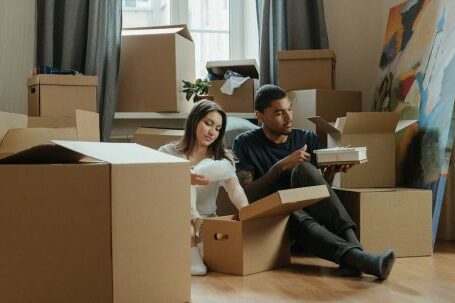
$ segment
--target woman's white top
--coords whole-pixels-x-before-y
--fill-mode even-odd
[[[202,175],[211,182],[207,185],[198,185],[192,186],[192,200],[194,200],[197,212],[192,211],[191,217],[197,216],[197,213],[204,217],[216,215],[216,201],[220,185],[221,186],[225,187],[225,180],[236,177],[235,168],[231,162],[226,159],[220,160],[215,160],[208,158],[202,160],[192,168],[195,173]],[[176,150],[176,143],[170,143],[160,147],[159,151],[175,156],[187,159],[184,154]]]

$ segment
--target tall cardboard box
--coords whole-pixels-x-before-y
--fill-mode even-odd
[[[204,259],[209,269],[217,272],[241,275],[247,275],[268,270],[273,268],[287,266],[290,262],[290,245],[287,230],[288,214],[295,210],[306,207],[320,200],[329,196],[328,190],[325,185],[292,189],[280,191],[257,201],[239,210],[239,221],[232,216],[217,217],[204,220],[203,227]]]
[[[47,117],[74,117],[76,109],[86,110],[88,111],[97,112],[97,96],[98,76],[63,75],[47,74],[38,74],[27,79],[28,93],[28,115],[34,117],[38,116]]]
[[[278,84],[283,90],[288,91],[311,89],[335,89],[335,69],[336,59],[334,51],[329,49],[313,49],[309,50],[301,50],[281,51],[277,52],[278,80]]]
[[[407,120],[399,121],[399,114],[391,112],[363,112],[361,113],[347,113],[346,117],[338,118],[334,126],[321,117],[311,117],[310,120],[327,133],[327,145],[329,148],[338,146],[367,147],[368,162],[361,165],[355,165],[346,173],[340,173],[336,175],[332,185],[344,188],[395,187],[396,169],[396,140],[395,133],[416,122],[415,120]]]
[[[185,95],[182,91],[182,80],[191,81],[195,80],[195,56],[194,43],[186,25],[164,26],[122,30],[122,46],[120,59],[119,82],[117,112],[189,112],[193,104],[185,100]]]
[[[380,252],[392,247],[398,257],[425,256],[432,254],[432,190],[426,190],[406,188],[372,189],[364,189],[337,189],[336,192],[351,217],[357,225],[357,234],[362,245],[367,250],[373,252]]]
[[[338,117],[346,116],[347,112],[362,112],[362,91],[333,90],[321,89],[312,89],[310,90],[305,90],[291,91],[287,93],[289,99],[292,101],[294,110],[294,127],[312,130],[316,133],[321,143],[327,144],[327,133],[321,129],[307,119],[306,117],[319,116],[330,122],[335,122]]]
[[[157,149],[162,146],[171,142],[178,141],[182,138],[184,134],[184,130],[176,129],[150,128],[152,127],[141,127],[136,130],[134,137],[134,142],[154,149]]]
[[[0,188],[2,195],[0,206],[0,235],[2,242],[0,249],[0,302],[45,302],[49,303],[66,302],[70,303],[91,302],[107,303],[138,302],[188,302],[190,298],[190,260],[188,234],[190,185],[188,175],[189,165],[188,161],[161,153],[136,144],[55,141],[58,145],[40,145],[0,159]],[[81,161],[85,155],[99,160]]]
[[[231,95],[223,94],[220,89],[226,80],[212,80],[211,83],[208,94],[214,97],[214,101],[220,105],[226,112],[245,113],[250,113],[254,112],[254,97],[255,91],[258,85],[258,80],[259,75],[256,60],[253,59],[249,60],[237,60],[215,61],[208,61],[206,65],[207,71],[222,78],[227,70],[231,70],[245,77],[251,77],[238,88],[234,89],[234,93]]]

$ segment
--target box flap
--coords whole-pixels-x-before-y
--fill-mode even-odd
[[[350,134],[373,133],[394,133],[399,119],[399,114],[392,112],[361,112],[357,113],[353,112],[351,113],[347,113],[346,120],[343,127],[342,132],[344,134]]]
[[[398,122],[395,131],[396,132],[398,132],[414,124],[417,124],[418,122],[418,120],[401,120],[399,121]]]
[[[35,146],[46,144],[50,144],[51,140],[77,140],[77,132],[75,128],[20,128],[16,129],[11,129],[6,133],[0,146],[0,154],[8,154],[17,153]]]
[[[77,138],[78,140],[83,141],[100,142],[99,114],[98,113],[82,110],[76,109]]]
[[[172,136],[183,136],[184,132],[184,130],[178,129],[172,129],[158,128],[144,127],[140,127],[136,130],[135,135],[153,135]]]
[[[258,69],[257,63],[255,59],[248,59],[244,60],[234,60],[212,61],[207,61],[206,66],[207,71],[218,76],[222,77],[227,70],[231,70],[244,76],[257,79],[259,78]]]
[[[39,84],[46,85],[62,85],[83,86],[98,86],[98,76],[72,75],[68,75],[46,74],[40,74],[31,77],[27,79],[27,86],[31,86]]]
[[[329,193],[326,185],[320,185],[318,186],[305,187],[279,191],[240,209],[239,216],[240,221],[245,221],[247,220],[288,214],[294,211],[311,205],[324,198],[329,197]]]
[[[278,60],[290,60],[321,59],[331,59],[331,58],[335,59],[335,53],[333,50],[329,49],[311,49],[307,50],[299,50],[279,51],[277,52],[277,56]]]
[[[116,143],[94,142],[68,141],[64,141],[54,140],[53,142],[58,145],[96,159],[113,164],[154,163],[182,163],[189,162],[187,160],[160,152],[135,143]]]
[[[27,121],[28,117],[26,115],[22,114],[13,113],[5,112],[0,112],[0,140],[2,140],[9,129],[20,128],[26,128],[27,126]]]
[[[0,154],[0,164],[38,164],[61,163],[74,163],[79,161],[86,156],[81,154],[53,144],[46,144],[44,145],[40,145],[29,148],[13,154]]]
[[[315,125],[324,131],[329,134],[334,134],[332,133],[339,134],[341,133],[339,129],[331,124],[323,118],[319,116],[316,116],[312,117],[308,117],[307,119],[314,123]]]
[[[193,40],[189,31],[185,24],[180,24],[178,25],[169,25],[161,26],[147,27],[125,28],[122,31],[122,36],[147,35],[170,34],[178,34],[183,37],[193,42]]]

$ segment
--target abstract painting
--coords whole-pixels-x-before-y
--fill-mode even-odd
[[[455,90],[455,0],[410,0],[391,8],[385,35],[381,57],[379,75],[373,102],[372,111],[392,111],[400,113],[402,119],[415,119],[419,122],[399,133],[397,137],[397,174],[400,185],[433,190],[433,242],[435,240],[454,140],[455,116],[454,112]]]

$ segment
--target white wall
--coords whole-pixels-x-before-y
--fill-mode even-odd
[[[377,76],[382,45],[390,6],[391,7],[404,1],[402,0],[324,0],[325,11],[325,15],[329,40],[329,45],[335,52],[337,57],[336,74],[336,83],[337,89],[356,90],[361,90],[363,94],[363,110],[368,112],[371,108],[373,94]]]
[[[35,45],[35,1],[0,0],[0,111],[23,113],[27,113],[27,90],[25,84],[26,79],[31,73],[34,61]]]

